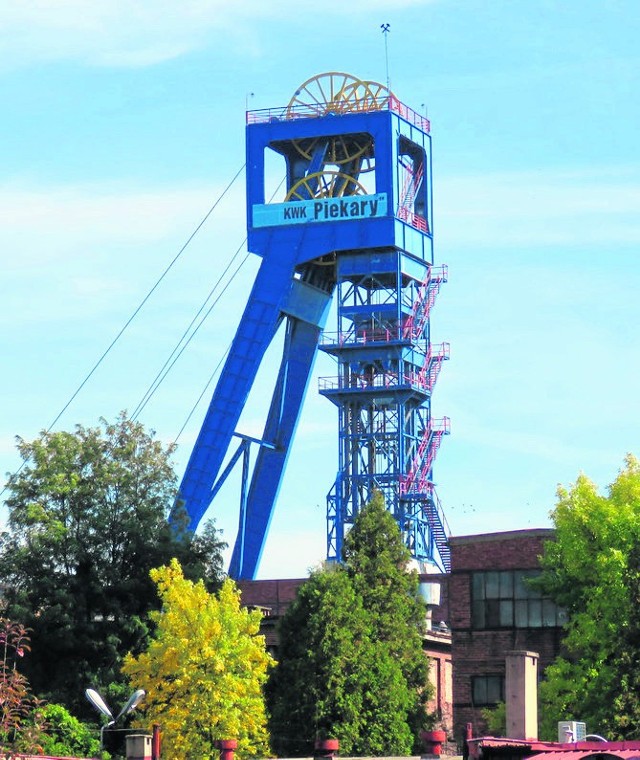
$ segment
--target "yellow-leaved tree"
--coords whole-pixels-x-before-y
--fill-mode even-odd
[[[162,609],[152,614],[157,627],[147,650],[138,656],[127,655],[123,669],[133,688],[146,689],[144,724],[158,723],[162,727],[163,757],[167,760],[189,760],[219,756],[213,744],[218,740],[237,739],[239,757],[268,756],[268,737],[262,687],[273,660],[266,651],[264,637],[259,634],[261,612],[241,608],[239,592],[232,580],[226,580],[218,594],[209,594],[202,582],[194,583],[185,579],[179,562],[174,559],[169,565],[150,571],[162,601]]]

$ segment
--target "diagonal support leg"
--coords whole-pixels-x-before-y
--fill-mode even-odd
[[[275,443],[274,449],[260,448],[254,468],[247,503],[244,535],[237,537],[228,573],[234,578],[254,578],[260,559],[286,464],[316,355],[320,326],[311,324],[291,318],[288,325],[284,351],[278,379],[278,387],[274,395],[262,439]]]
[[[183,504],[188,517],[188,529],[194,532],[212,499],[212,491],[237,424],[264,355],[283,317],[282,306],[287,300],[294,271],[295,251],[278,261],[263,260],[246,307],[183,477],[176,502],[176,506]]]

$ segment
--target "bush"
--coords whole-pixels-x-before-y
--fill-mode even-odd
[[[66,708],[58,704],[48,704],[41,710],[46,726],[45,732],[40,741],[43,752],[49,755],[63,757],[100,757],[100,740],[96,738],[94,730],[70,714]],[[104,757],[109,757],[105,753]]]
[[[498,737],[506,735],[506,706],[504,702],[500,702],[493,708],[486,708],[481,711],[482,717],[486,721],[487,731],[490,736]]]

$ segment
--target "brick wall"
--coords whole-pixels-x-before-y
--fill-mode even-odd
[[[540,653],[539,674],[555,658],[559,650],[561,639],[561,628],[520,628],[473,630],[471,620],[471,587],[472,571],[539,569],[539,557],[542,553],[544,542],[553,538],[552,529],[535,529],[451,538],[452,571],[448,585],[449,621],[452,633],[454,728],[456,738],[460,737],[466,723],[473,722],[475,735],[480,735],[486,729],[480,711],[485,708],[473,706],[471,687],[473,676],[505,675],[505,652],[513,650],[528,650]]]
[[[534,568],[539,566],[538,557],[542,554],[544,542],[553,539],[554,529],[532,529],[454,537],[450,538],[451,550],[452,572],[459,570],[485,570]]]
[[[256,606],[269,608],[274,616],[281,616],[285,612],[287,607],[295,598],[299,587],[306,581],[303,577],[296,579],[254,580],[238,580],[237,584],[242,596],[242,603],[246,606]]]
[[[439,723],[438,728],[442,728],[450,735],[453,729],[452,663],[450,634],[434,634],[428,634],[425,643],[425,652],[430,660],[429,680],[433,688],[433,696],[427,706],[428,711],[436,715]],[[441,641],[433,640],[437,635],[443,637]]]
[[[295,599],[298,589],[307,579],[247,580],[240,580],[236,582],[241,594],[241,603],[247,607],[261,608],[263,615],[260,632],[265,636],[267,649],[274,655],[277,651],[278,643],[277,624],[291,602]]]

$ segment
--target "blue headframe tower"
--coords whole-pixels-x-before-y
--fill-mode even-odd
[[[339,464],[337,476],[327,498],[327,558],[340,560],[344,538],[360,509],[376,491],[382,492],[416,562],[449,570],[446,522],[433,487],[433,462],[443,435],[449,432],[449,419],[431,419],[431,395],[443,361],[449,358],[449,345],[430,343],[430,312],[447,271],[433,263],[430,122],[400,102],[384,85],[333,72],[316,76],[301,85],[286,108],[248,112],[246,133],[248,248],[263,259],[181,484],[179,498],[186,509],[190,529],[194,531],[230,469],[242,454],[244,462],[239,528],[229,571],[233,578],[255,577],[318,347],[336,359],[337,375],[320,379],[320,392],[337,406],[339,421]],[[235,429],[263,357],[281,324],[285,330],[282,358],[261,441],[239,435]],[[323,333],[334,292],[337,297],[337,333]],[[273,172],[286,179],[274,199],[267,190]],[[253,442],[260,444],[253,471],[248,473],[248,445]],[[242,439],[224,470],[223,465],[234,434]]]

